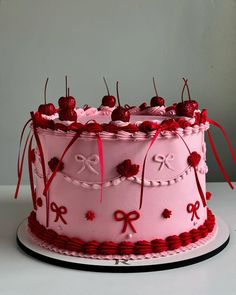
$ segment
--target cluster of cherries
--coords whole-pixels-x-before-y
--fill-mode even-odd
[[[58,102],[59,106],[59,110],[57,110],[53,104],[46,102],[46,92],[48,81],[48,77],[45,84],[44,93],[44,104],[40,105],[38,109],[38,113],[50,116],[58,112],[59,114],[59,119],[63,121],[77,121],[77,114],[75,110],[76,105],[76,101],[74,97],[69,95],[69,89],[67,86],[67,75],[65,79],[66,83],[66,95],[59,98]],[[127,105],[123,107],[121,106],[120,102],[118,86],[118,82],[116,82],[116,88],[118,103],[118,107],[114,108],[116,104],[116,98],[110,94],[108,86],[104,77],[103,79],[107,90],[107,94],[102,99],[102,106],[106,106],[114,109],[112,112],[111,117],[112,121],[118,121],[129,122],[130,118],[130,109],[134,108]],[[198,103],[190,98],[190,93],[187,79],[183,78],[184,84],[182,91],[181,98],[181,102],[177,104],[174,104],[170,107],[166,108],[167,111],[173,109],[176,111],[176,115],[180,116],[193,117],[194,111],[198,109]],[[155,96],[151,98],[150,107],[160,107],[165,105],[165,99],[159,96],[157,90],[155,80],[153,77],[153,84],[155,92]],[[150,108],[145,101],[139,107],[141,111],[145,109]],[[187,89],[188,95],[188,100],[184,100],[183,96],[186,88]]]

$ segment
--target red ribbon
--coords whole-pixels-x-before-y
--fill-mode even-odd
[[[104,177],[104,165],[103,156],[102,141],[99,135],[100,134],[96,134],[98,149],[99,161],[100,165],[101,181],[101,187],[100,198],[100,202],[102,202],[103,196]]]
[[[56,216],[54,222],[57,222],[60,218],[61,220],[64,224],[67,224],[66,220],[64,219],[62,215],[67,213],[67,208],[65,206],[61,206],[59,207],[56,203],[52,202],[50,208],[51,206],[51,210],[56,213]]]
[[[63,159],[67,152],[74,143],[78,138],[80,135],[80,133],[76,133],[71,140],[62,154],[60,159],[54,170],[46,184],[44,189],[43,193],[46,197],[46,195],[53,180],[63,160]]]
[[[190,204],[187,205],[187,211],[188,213],[192,213],[191,221],[193,221],[194,217],[197,217],[195,218],[200,219],[197,213],[197,209],[198,210],[200,206],[200,202],[198,201],[196,201],[195,204],[190,203]]]
[[[20,158],[20,147],[19,149],[18,160],[17,169],[18,179],[14,198],[16,199],[18,195],[21,182],[23,171],[24,161],[26,149],[30,136],[31,132],[31,130],[30,130],[25,141],[25,142],[22,154],[21,161]],[[23,129],[21,138],[20,143],[20,145],[21,147],[23,135],[25,130],[26,124]]]
[[[37,209],[36,202],[36,194],[34,184],[33,172],[32,165],[32,148],[33,134],[30,139],[28,150],[28,167],[29,173],[30,185],[32,198],[33,202],[33,206],[35,210]]]
[[[140,200],[140,204],[139,209],[141,209],[143,200],[144,185],[144,181],[145,169],[147,156],[150,149],[157,138],[160,132],[161,132],[161,128],[159,128],[156,132],[149,145],[146,153],[144,159],[142,169],[141,187]]]
[[[233,160],[235,165],[236,165],[236,156],[234,152],[228,137],[225,131],[222,126],[218,123],[210,119],[207,119],[209,123],[219,128],[223,135],[225,139],[227,144]]]
[[[206,205],[206,199],[201,187],[201,186],[198,176],[196,169],[196,167],[193,167],[194,171],[195,178],[199,194],[201,198],[203,206],[204,208]],[[181,135],[176,132],[175,132],[177,136],[179,136],[181,140],[182,140],[186,147],[190,155],[191,153],[191,152],[186,142]]]
[[[220,169],[223,176],[229,185],[231,189],[234,189],[234,187],[229,178],[218,155],[214,142],[209,130],[207,130],[207,132],[209,140],[210,145],[214,155],[217,163]],[[229,149],[235,165],[236,165],[236,157],[234,153],[233,149],[231,145],[228,137],[223,127],[216,122],[212,120],[208,119],[208,122],[213,125],[219,128],[221,131],[225,139]]]
[[[117,210],[116,212],[115,210],[114,216],[116,221],[124,221],[124,225],[122,231],[122,233],[125,233],[127,229],[128,225],[129,225],[133,232],[136,233],[136,231],[132,223],[132,221],[139,219],[140,215],[139,212],[135,211],[132,211],[128,213],[125,213],[125,212],[121,210]]]
[[[37,144],[41,161],[43,175],[44,185],[45,186],[47,181],[46,170],[44,156],[42,145],[38,134],[38,131],[36,127],[34,115],[34,112],[29,113],[31,114],[32,119],[33,123],[33,127],[35,139]],[[49,222],[49,194],[45,194],[46,200],[46,225],[48,228]]]

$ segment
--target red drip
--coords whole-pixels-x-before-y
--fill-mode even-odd
[[[103,154],[102,141],[99,135],[100,134],[96,134],[98,149],[99,161],[100,165],[101,181],[101,185],[100,198],[100,202],[102,202],[103,196],[104,177],[104,167]]]
[[[207,130],[208,138],[209,138],[209,142],[211,147],[216,160],[219,167],[223,176],[231,188],[232,189],[234,189],[234,187],[229,178],[221,162],[217,152],[215,146],[214,142],[209,130]],[[233,157],[233,154],[232,155]]]
[[[36,193],[34,185],[33,171],[32,166],[33,161],[32,156],[32,147],[33,135],[32,135],[29,143],[28,152],[28,166],[29,176],[31,192],[33,204],[34,209],[37,210],[36,201]]]
[[[139,209],[141,209],[143,200],[144,184],[144,180],[145,170],[146,162],[148,154],[148,153],[150,149],[154,143],[158,136],[161,131],[161,128],[159,128],[156,132],[149,145],[144,158],[142,170],[141,186],[140,201]]]
[[[36,213],[32,211],[28,219],[29,228],[33,233],[37,237],[47,243],[55,246],[61,248],[71,251],[82,252],[91,255],[97,254],[106,255],[114,255],[118,254],[123,255],[135,254],[140,255],[144,255],[150,253],[160,253],[164,251],[172,250],[176,250],[182,246],[186,246],[191,243],[200,239],[207,236],[207,234],[213,231],[215,224],[215,217],[208,208],[207,211],[207,218],[203,225],[202,225],[197,229],[193,229],[189,232],[182,232],[179,236],[175,235],[167,237],[165,240],[161,239],[155,239],[150,242],[146,241],[139,241],[135,243],[128,241],[120,242],[122,243],[106,242],[100,243],[96,241],[90,241],[85,243],[79,238],[70,238],[63,235],[59,235],[54,231],[50,229],[47,229],[36,220]]]

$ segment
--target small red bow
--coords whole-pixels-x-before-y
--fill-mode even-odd
[[[127,229],[128,225],[129,225],[133,232],[136,233],[136,231],[132,223],[132,221],[139,219],[140,215],[139,212],[135,211],[132,211],[128,213],[125,213],[125,212],[121,210],[117,210],[116,212],[115,210],[114,216],[116,221],[124,221],[124,225],[122,231],[122,233],[125,233]]]
[[[187,211],[188,213],[192,213],[191,221],[193,221],[194,217],[197,217],[195,218],[200,219],[197,213],[197,209],[198,210],[200,206],[200,202],[198,201],[196,201],[195,204],[189,203],[187,206]]]
[[[56,213],[56,217],[54,221],[55,222],[57,222],[60,218],[61,220],[64,224],[67,224],[66,220],[64,219],[62,215],[67,213],[67,208],[65,206],[61,206],[59,207],[56,203],[52,202],[50,206],[51,210]]]

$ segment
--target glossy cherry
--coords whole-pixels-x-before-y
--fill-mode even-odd
[[[74,109],[76,105],[76,101],[74,97],[69,95],[69,89],[67,85],[67,76],[65,76],[65,82],[66,96],[64,97],[60,97],[58,101],[59,107],[62,109]]]
[[[45,103],[40,105],[38,109],[38,112],[45,115],[49,116],[53,115],[56,111],[56,110],[55,106],[51,103],[47,103],[46,93],[47,87],[48,82],[49,78],[47,78],[44,89],[44,101]]]
[[[151,101],[150,102],[151,107],[162,106],[165,104],[165,99],[159,96],[158,96],[155,80],[153,76],[153,84],[156,96],[152,97]]]
[[[105,95],[102,99],[102,104],[103,106],[114,107],[116,103],[116,98],[114,96],[110,95],[109,89],[105,78],[104,76],[103,78],[107,91],[107,95]]]
[[[198,109],[198,104],[195,100],[191,100],[190,93],[188,85],[188,80],[184,78],[183,77],[184,82],[184,86],[183,87],[181,96],[182,102],[178,103],[176,107],[176,114],[180,116],[193,117],[194,113],[195,110]],[[185,89],[186,87],[188,94],[188,99],[190,100],[184,101],[183,97]]]
[[[117,80],[116,87],[117,95],[119,106],[114,109],[111,115],[112,121],[118,121],[129,122],[130,118],[130,114],[129,110],[121,106],[120,103],[118,87],[118,82]]]
[[[139,107],[140,111],[142,111],[146,109],[148,107],[146,102],[143,102]]]

